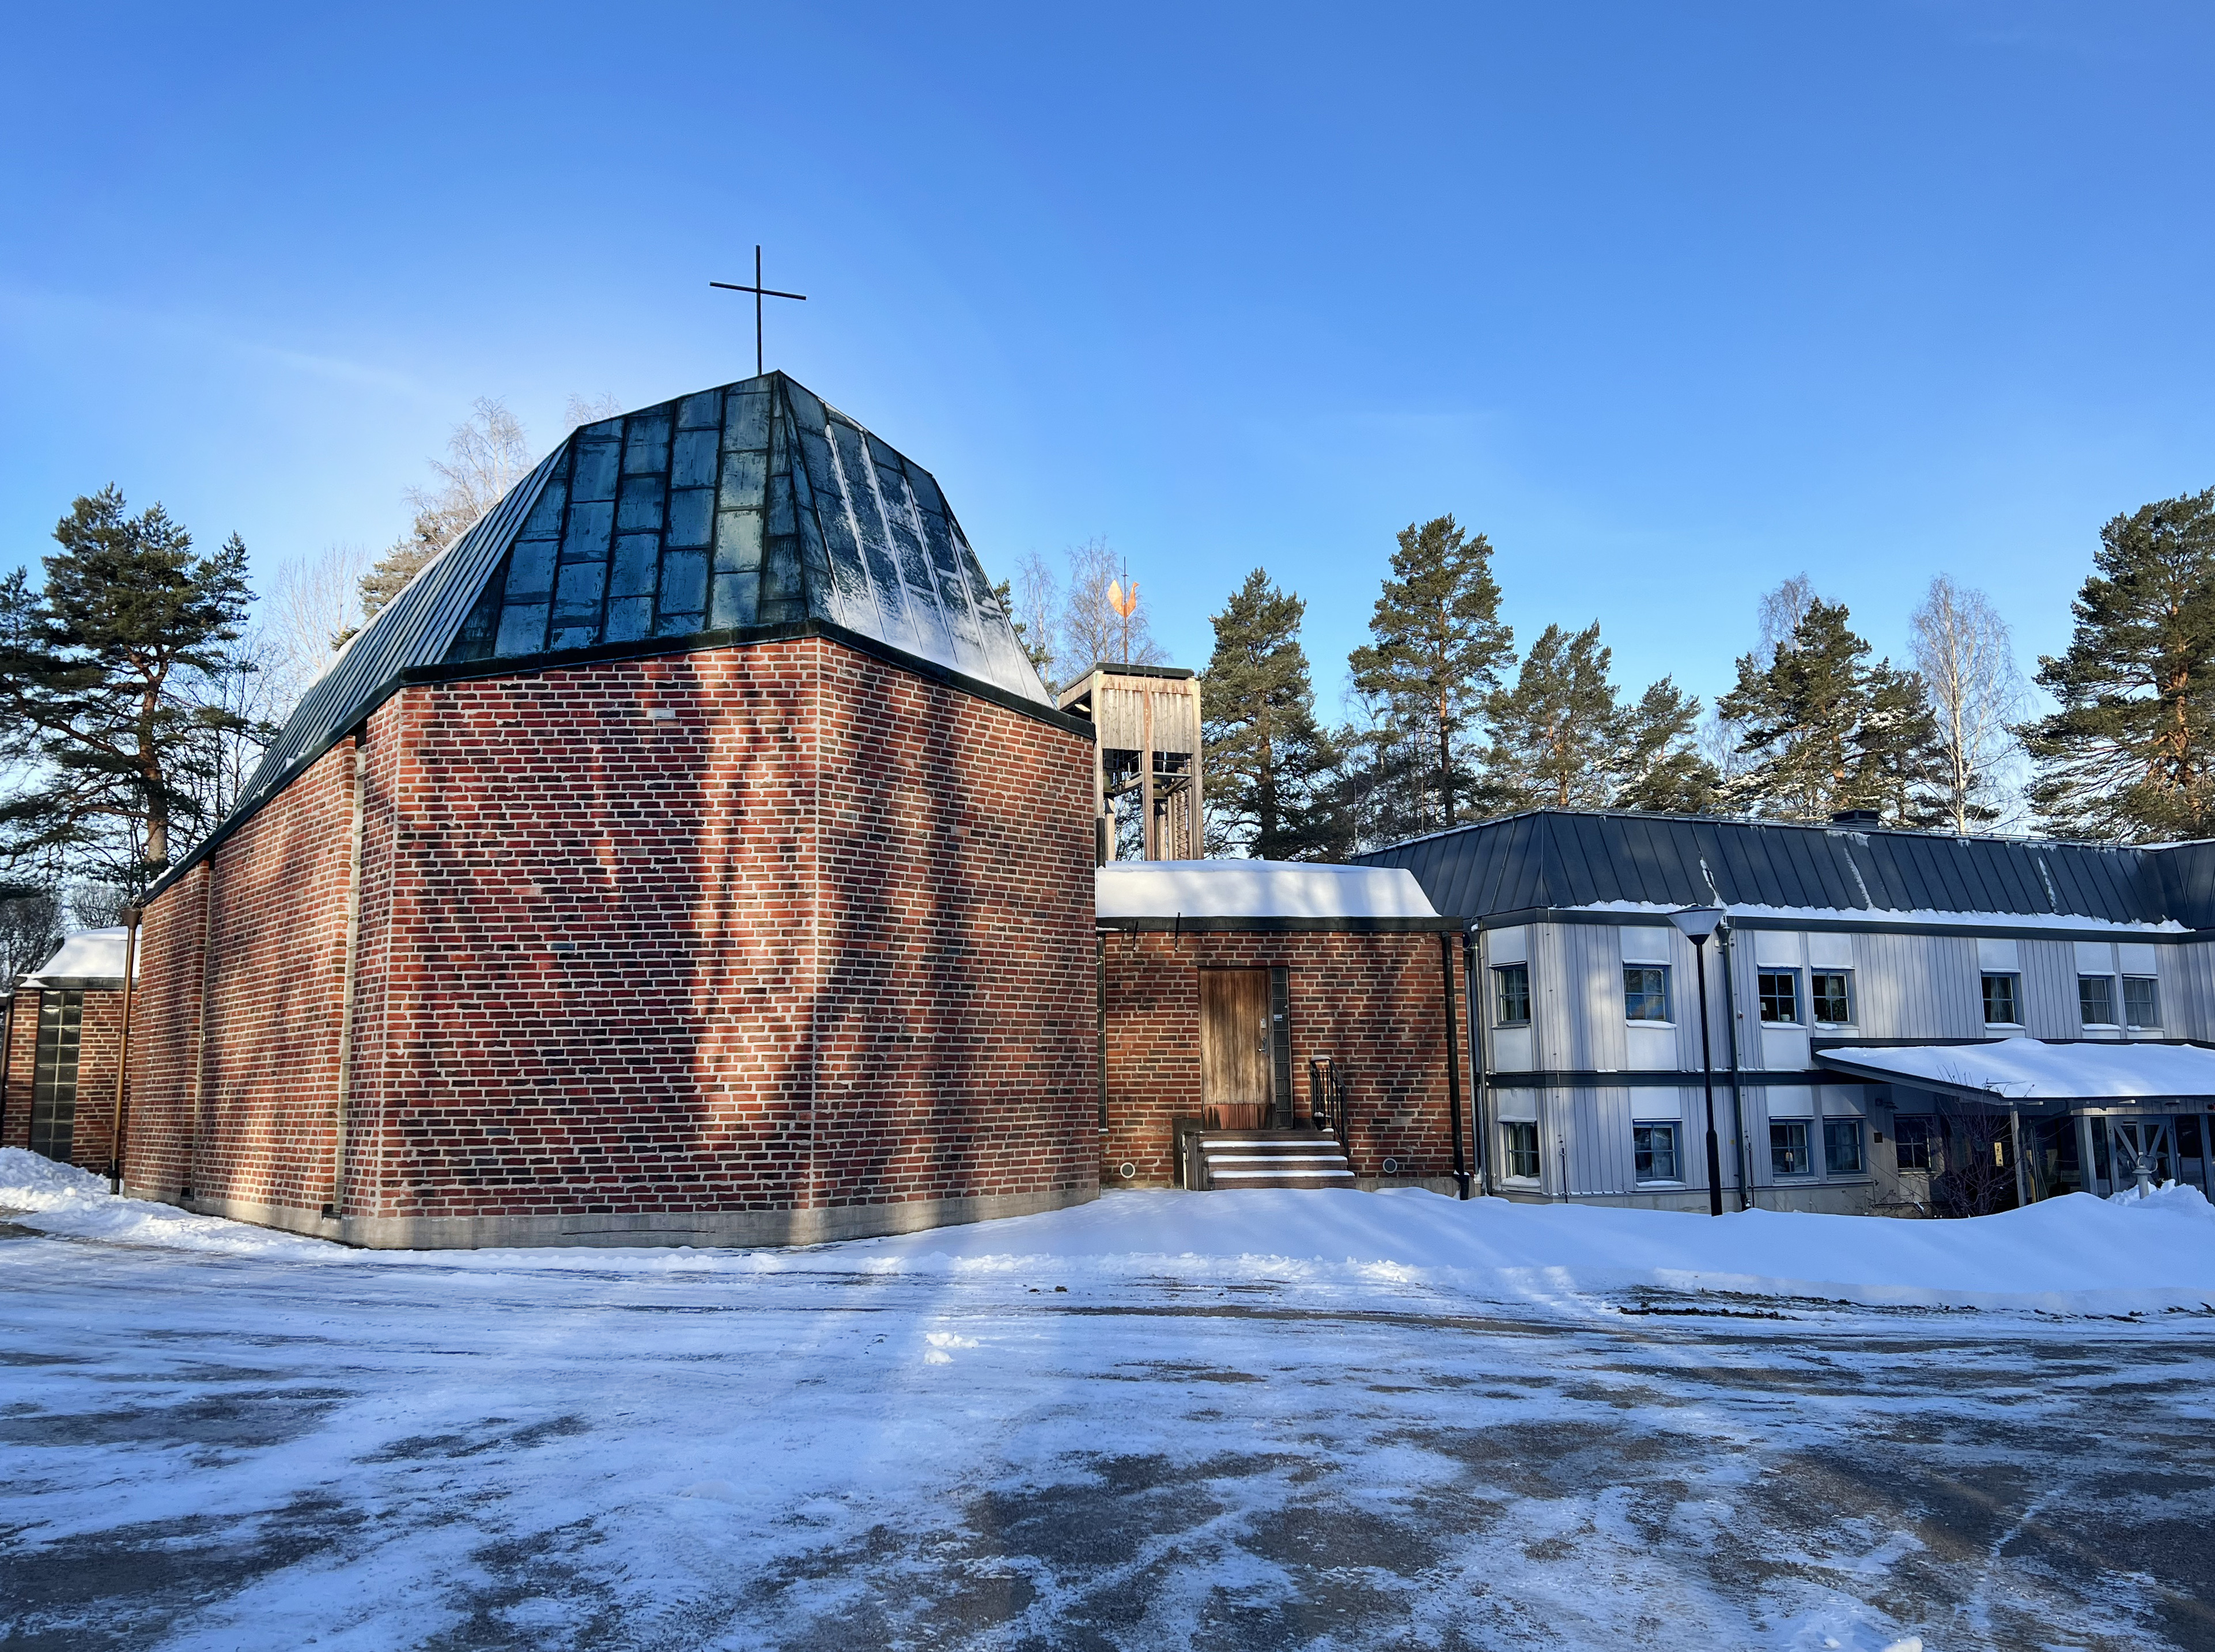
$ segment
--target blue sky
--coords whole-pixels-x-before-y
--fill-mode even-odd
[[[1307,597],[1318,689],[1335,700],[1400,525],[1448,510],[1491,537],[1518,636],[1597,617],[1633,684],[1668,671],[1707,697],[1727,686],[1763,589],[1804,568],[1888,652],[1934,571],[1985,587],[2016,627],[2023,661],[2060,645],[2102,520],[2150,500],[2215,484],[2209,175],[2215,13],[2197,6],[1882,3],[1823,6],[1619,4],[1399,9],[766,8],[14,8],[0,79],[0,565],[33,559],[73,495],[113,480],[137,503],[161,499],[209,544],[236,527],[263,571],[336,541],[383,547],[405,525],[402,494],[478,395],[503,396],[547,445],[572,391],[641,404],[752,371],[751,305],[705,283],[745,277],[760,240],[771,281],[811,295],[771,316],[770,358],[936,471],[990,568],[1102,534],[1129,557],[1175,660],[1205,664],[1209,614],[1254,565]]]

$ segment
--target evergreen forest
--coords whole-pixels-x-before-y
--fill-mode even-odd
[[[1755,641],[1712,705],[1674,680],[1622,681],[1598,621],[1574,615],[1519,639],[1505,619],[1494,546],[1449,513],[1408,524],[1375,548],[1377,583],[1365,640],[1344,661],[1340,716],[1325,715],[1303,637],[1306,601],[1260,567],[1245,573],[1216,611],[1202,674],[1209,854],[1324,860],[1516,811],[1543,808],[1653,810],[2141,843],[2215,835],[2215,488],[2120,513],[2098,530],[2065,650],[2019,672],[2008,625],[1985,595],[1942,574],[1930,581],[1898,654],[1880,654],[1847,608],[1800,575],[1747,597]],[[480,401],[422,488],[408,489],[409,530],[380,556],[341,547],[285,568],[266,595],[249,590],[247,548],[235,533],[204,551],[185,525],[109,486],[72,501],[42,553],[0,578],[0,969],[20,973],[66,929],[105,924],[221,821],[293,704],[354,630],[528,470],[524,428],[499,402]],[[1167,662],[1152,631],[1147,581],[1096,537],[1052,562],[1034,553],[1017,559],[997,594],[1045,682],[1068,683],[1099,661]],[[612,403],[572,400],[571,425],[607,416]]]

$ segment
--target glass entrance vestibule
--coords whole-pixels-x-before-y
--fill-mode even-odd
[[[2162,1113],[2136,1109],[2083,1110],[2056,1124],[2065,1124],[2074,1137],[2078,1183],[2087,1191],[2107,1194],[2146,1182],[2156,1188],[2171,1181],[2194,1187],[2215,1199],[2215,1170],[2214,1117],[2204,1109]],[[2089,1181],[2082,1174],[2085,1165],[2091,1170]]]

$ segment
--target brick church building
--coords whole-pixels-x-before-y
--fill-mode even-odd
[[[367,1246],[803,1242],[1050,1208],[1096,1194],[1090,726],[1054,708],[931,475],[779,372],[581,427],[356,636],[291,719],[231,818],[146,898],[135,1004],[126,1191]]]
[[[807,1243],[1054,1209],[1116,1186],[1251,1186],[1249,1127],[1271,1138],[1263,1185],[1455,1184],[1458,950],[1407,875],[1358,870],[1299,887],[1228,863],[1180,862],[1171,882],[1095,881],[1106,789],[1119,774],[1184,835],[1144,852],[1188,853],[1199,824],[1197,711],[1188,753],[1126,751],[1098,692],[1050,697],[932,476],[782,373],[771,373],[581,427],[381,611],[306,695],[221,827],[147,894],[131,979],[77,984],[81,1035],[60,988],[26,982],[0,1071],[0,1139],[106,1171],[119,1154],[125,1193],[365,1246]],[[129,1023],[126,1085],[98,1076],[118,998]],[[1336,1139],[1309,1116],[1302,1078],[1335,1072]],[[1348,1070],[1374,1105],[1347,1108]],[[1212,1124],[1215,1158],[1186,1151]]]

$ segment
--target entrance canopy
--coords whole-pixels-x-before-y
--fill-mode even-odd
[[[2215,1102],[2215,1050],[2175,1043],[2058,1042],[2018,1038],[1978,1043],[1832,1047],[1814,1052],[1817,1063],[1856,1078],[1904,1084],[1967,1099],[2039,1111],[2065,1112],[2077,1105],[2187,1102],[2196,1107]]]

